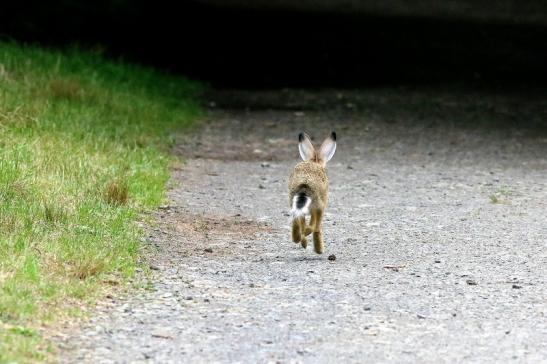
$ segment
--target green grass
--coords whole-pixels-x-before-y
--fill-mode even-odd
[[[510,197],[514,195],[514,191],[511,188],[507,187],[500,187],[493,193],[489,195],[490,202],[493,204],[502,204],[500,203],[506,204],[510,203]]]
[[[76,50],[61,52],[0,41],[0,362],[32,362],[46,358],[49,350],[43,327],[52,327],[98,297],[107,277],[116,276],[123,279],[132,276],[137,263],[138,244],[141,231],[135,223],[141,212],[152,209],[162,203],[171,161],[168,150],[173,141],[168,137],[168,131],[187,126],[200,115],[193,97],[201,90],[199,84],[138,66],[108,61],[97,55]]]

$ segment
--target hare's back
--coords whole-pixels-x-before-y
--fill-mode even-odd
[[[328,182],[327,176],[323,167],[317,163],[309,161],[303,161],[296,165],[289,179],[289,189],[291,193],[297,193],[300,188],[305,185],[313,192],[320,194],[326,194]]]

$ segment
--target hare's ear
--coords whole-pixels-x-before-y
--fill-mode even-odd
[[[300,133],[299,136],[299,150],[301,158],[305,161],[314,159],[315,157],[315,150],[308,135],[304,133]]]
[[[319,153],[319,156],[322,161],[326,164],[333,156],[335,152],[336,148],[336,133],[333,131],[329,137],[325,140],[321,146]]]

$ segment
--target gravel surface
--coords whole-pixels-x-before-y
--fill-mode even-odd
[[[251,93],[225,93],[210,96],[212,108],[204,125],[189,138],[180,137],[177,152],[189,157],[183,167],[174,171],[169,204],[157,212],[146,243],[154,272],[148,288],[104,301],[90,321],[78,332],[64,341],[61,362],[76,363],[233,363],[277,362],[288,363],[382,362],[547,362],[547,184],[547,131],[540,124],[547,119],[547,98],[527,96],[397,89],[357,93],[346,91]],[[338,133],[338,150],[329,165],[330,199],[324,224],[325,252],[321,256],[290,241],[286,180],[293,165],[298,162],[297,135],[302,129],[320,141],[333,129]]]

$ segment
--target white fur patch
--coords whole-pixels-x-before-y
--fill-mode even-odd
[[[305,196],[306,200],[306,202],[302,208],[298,209],[296,205],[299,195],[294,195],[293,200],[291,212],[292,217],[295,218],[305,216],[310,214],[309,209],[309,207],[311,203],[311,198]]]

